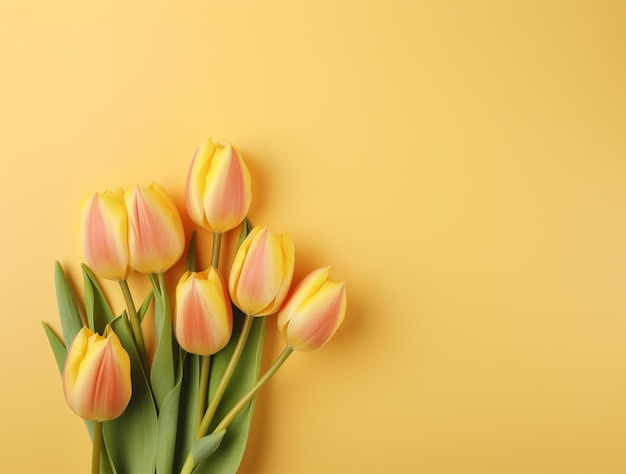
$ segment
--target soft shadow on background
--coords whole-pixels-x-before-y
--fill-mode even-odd
[[[58,258],[76,280],[83,257],[78,238],[78,202],[89,192],[158,181],[182,204],[187,169],[196,146],[207,136],[237,145],[250,163],[255,191],[251,220],[294,237],[298,278],[317,267],[331,265],[333,278],[347,281],[349,307],[346,322],[331,342],[319,351],[294,355],[259,396],[248,449],[240,472],[276,474],[339,473],[615,474],[625,472],[626,398],[626,8],[625,2],[423,2],[389,1],[355,2],[3,2],[0,6],[0,193],[3,328],[0,334],[3,385],[0,472],[79,473],[89,465],[89,441],[83,425],[64,404],[59,375],[39,321],[57,324],[52,265]],[[270,320],[264,362],[267,366],[283,346]]]

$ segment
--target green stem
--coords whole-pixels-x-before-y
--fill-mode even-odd
[[[210,361],[210,356],[201,356],[201,366],[198,397],[197,414],[195,430],[196,436],[198,435],[202,421],[208,392],[208,385]],[[222,233],[215,233],[213,235],[211,262],[211,266],[218,269],[221,247]]]
[[[128,284],[127,280],[121,280],[119,283],[126,303],[128,314],[128,318],[131,326],[132,334],[144,368],[147,372],[148,367],[147,358],[147,352],[141,328],[140,322]]]
[[[198,396],[197,413],[196,417],[195,434],[199,431],[204,412],[205,410],[206,398],[208,391],[208,383],[210,362],[211,356],[201,356],[200,361],[200,379]]]
[[[93,425],[93,438],[92,449],[91,472],[93,474],[99,474],[100,470],[100,457],[103,437],[102,428],[102,422],[95,421]]]
[[[166,286],[164,273],[160,271],[157,275],[160,289],[164,306],[164,311],[170,312],[171,311],[168,292]]]
[[[211,262],[211,266],[217,269],[219,265],[219,260],[221,247],[222,233],[213,233],[212,255]]]
[[[241,356],[251,328],[254,318],[253,316],[246,315],[240,335],[230,360],[224,372],[221,380],[201,422],[199,430],[196,433],[196,440],[202,437],[207,433],[208,429],[216,410]]]
[[[265,384],[277,371],[282,365],[293,351],[293,348],[287,346],[267,372],[259,379],[255,385],[230,411],[220,422],[212,432],[215,433],[222,430],[227,429],[230,424],[249,402],[255,397],[257,393]]]
[[[195,462],[193,459],[191,452],[190,452],[186,459],[184,464],[181,470],[181,474],[191,474],[195,466]]]

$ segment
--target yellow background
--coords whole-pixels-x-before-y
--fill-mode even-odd
[[[276,474],[353,473],[589,473],[626,473],[626,4],[617,2],[421,2],[381,1],[337,2],[5,2],[0,5],[0,175],[2,326],[1,332],[0,471],[15,473],[79,473],[89,469],[89,441],[81,421],[65,406],[59,376],[40,323],[43,319],[58,327],[52,270],[57,258],[79,282],[78,202],[89,192],[155,180],[168,189],[182,209],[186,171],[196,146],[207,136],[239,145],[254,177],[253,221],[290,234],[295,241],[298,279],[318,266],[333,265],[332,277],[347,282],[349,309],[345,323],[330,344],[316,352],[295,354],[259,396],[250,443],[240,472]],[[283,347],[270,322],[264,363],[265,367]]]

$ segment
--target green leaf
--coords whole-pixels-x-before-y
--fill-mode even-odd
[[[164,284],[161,292],[154,286],[155,300],[155,322],[157,341],[157,346],[151,369],[150,378],[155,401],[157,406],[157,410],[160,411],[166,397],[172,390],[175,385],[174,344],[172,330],[171,310],[166,288],[162,277],[159,282]]]
[[[64,342],[68,348],[74,338],[84,325],[75,299],[66,276],[58,260],[55,264],[55,283],[57,302]]]
[[[200,356],[188,353],[184,353],[183,374],[179,406],[178,431],[177,436],[175,465],[176,467],[175,472],[180,472],[184,464],[186,457],[191,449],[194,439],[197,410],[199,384],[200,360]]]
[[[146,314],[154,295],[153,291],[150,291],[137,311],[140,322],[142,321]]]
[[[196,244],[195,246],[196,238],[196,232],[195,229],[192,233],[188,250],[186,262],[186,271],[195,271],[196,265]]]
[[[102,443],[100,463],[100,474],[117,474],[117,472],[107,451],[105,443]],[[91,426],[90,436],[92,437],[93,426]],[[90,423],[92,425],[94,424]]]
[[[94,274],[86,264],[81,264],[84,282],[84,287],[85,307],[87,316],[88,326],[96,333],[103,334],[106,326],[114,319],[114,315]]]
[[[67,354],[67,350],[64,344],[49,326],[44,322],[42,322],[45,331],[52,349],[59,371],[62,374],[64,367],[65,361]]]
[[[249,219],[246,217],[243,222],[241,226],[241,230],[237,247],[238,249],[252,229],[253,227]]]
[[[255,384],[258,379],[262,354],[265,331],[266,317],[255,318],[246,344],[236,369],[217,410],[210,431],[214,428],[217,424],[230,410]],[[254,410],[254,400],[242,410],[229,427],[218,451],[212,455],[210,459],[198,466],[198,471],[207,474],[221,474],[236,473],[244,454]],[[212,364],[209,385],[209,397],[211,397],[217,387],[238,339],[244,317],[237,308],[233,307],[234,330],[230,342],[222,351],[212,357]]]
[[[149,387],[127,318],[123,315],[112,320],[111,326],[131,358],[131,376],[133,387],[133,391],[130,402],[127,408],[119,418],[103,423],[103,432],[107,450],[115,470],[120,473],[147,474],[154,474],[156,454],[158,421],[156,408]]]
[[[182,383],[182,362],[179,358],[179,364],[178,377],[175,385],[173,389],[167,396],[164,401],[158,416],[157,450],[156,465],[156,474],[168,474],[173,472],[179,410],[179,406]]]
[[[225,429],[218,432],[210,434],[195,441],[192,447],[192,456],[196,466],[206,460],[218,449],[226,431]],[[203,472],[205,471],[199,470],[196,472]]]

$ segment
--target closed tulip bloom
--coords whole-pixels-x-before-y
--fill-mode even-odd
[[[193,158],[188,174],[186,186],[186,203],[188,212],[191,218],[197,225],[216,233],[223,233],[236,227],[243,221],[249,209],[252,197],[250,173],[239,151],[231,145],[225,147],[220,144],[215,144],[210,138],[200,145]]]
[[[294,248],[292,240],[287,234],[277,235],[267,228],[257,226],[248,235],[237,251],[230,273],[229,284],[229,290],[233,303],[249,316],[263,316],[275,313],[279,308],[285,298],[290,287],[294,269]]]
[[[174,327],[176,337],[181,347],[187,352],[200,355],[211,355],[216,353],[228,343],[232,332],[232,310],[225,283],[221,275],[217,269],[212,267],[202,272],[187,272],[183,274],[176,288],[176,309]]]
[[[104,278],[114,280],[122,280],[126,279],[131,270],[129,265],[128,230],[128,220],[123,198],[123,190],[116,193],[108,192],[91,194],[81,203],[80,220],[81,238],[84,252],[89,265],[96,274]]]
[[[183,253],[185,244],[183,224],[177,209],[166,191],[159,184],[153,183],[148,187],[137,186],[125,194],[125,201],[129,219],[128,236],[130,256],[130,266],[137,271],[144,273],[156,273],[163,272],[176,263]]]
[[[63,372],[63,384],[65,399],[72,410],[84,420],[101,421],[111,420],[120,416],[126,408],[130,400],[132,391],[130,358],[116,335],[108,325],[103,337],[86,327],[80,330],[73,341],[68,351]]]
[[[299,283],[291,293],[284,305],[278,313],[277,322],[279,330],[288,345],[295,350],[311,350],[319,348],[330,339],[344,320],[346,308],[346,301],[345,284],[341,282],[335,282],[327,278],[330,268],[326,267],[313,271]]]

